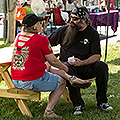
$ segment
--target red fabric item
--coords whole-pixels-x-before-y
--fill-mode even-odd
[[[60,9],[56,8],[54,9],[53,9],[52,13],[53,11],[54,22],[56,22],[56,25],[65,25],[66,24],[61,15],[60,16],[61,12]]]
[[[13,80],[18,80],[29,81],[37,79],[43,76],[45,72],[46,66],[44,63],[46,60],[44,56],[44,55],[48,55],[52,53],[54,53],[53,52],[50,46],[49,39],[48,41],[47,37],[37,34],[35,34],[31,33],[26,36],[26,35],[20,33],[17,37],[15,42],[13,54],[11,69],[11,75]]]
[[[112,6],[114,5],[111,5],[110,10],[114,10],[116,9]]]
[[[110,4],[114,5],[114,0],[110,0]],[[107,0],[107,7],[109,3],[109,0]]]

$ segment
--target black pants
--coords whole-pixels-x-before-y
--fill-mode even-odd
[[[63,62],[64,64],[68,66],[69,69],[68,74],[77,76],[78,77],[82,79],[88,79],[96,77],[96,81],[95,79],[97,89],[96,96],[97,101],[97,105],[101,104],[102,103],[106,103],[108,101],[107,98],[106,94],[107,90],[108,74],[108,68],[107,64],[101,61],[97,61],[99,62],[96,62],[92,64],[85,66],[81,66],[77,67],[69,65],[67,62]],[[81,106],[84,106],[85,105],[84,101],[81,96],[80,92],[80,88],[78,88],[72,87],[70,83],[68,82],[67,81],[67,86],[69,90],[70,98],[75,108],[75,106],[83,105]]]

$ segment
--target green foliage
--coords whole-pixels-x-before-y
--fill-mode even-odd
[[[63,116],[63,120],[120,120],[120,43],[116,43],[108,46],[108,52],[106,64],[107,63],[109,67],[109,73],[108,90],[107,92],[108,102],[114,109],[114,110],[106,112],[107,111],[103,111],[96,106],[96,86],[94,81],[91,86],[88,89],[82,90],[82,96],[85,101],[86,104],[84,113],[82,115],[76,116],[73,115],[73,107],[72,103],[67,103],[63,97],[60,98],[56,105],[54,109],[54,112],[61,116]],[[5,98],[0,98],[0,120],[45,120],[45,118],[43,118],[44,111],[48,102],[48,97],[49,93],[44,92],[43,94],[42,92],[42,97],[41,101],[34,101],[26,100],[26,102],[32,113],[34,117],[32,118],[27,117],[22,115],[17,105],[14,100],[15,99]],[[100,60],[104,60],[104,54],[105,48],[102,48],[102,59]],[[4,84],[6,83],[2,82],[3,86],[5,86]],[[57,120],[58,120],[58,118],[54,119]]]

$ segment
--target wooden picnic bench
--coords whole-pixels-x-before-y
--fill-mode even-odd
[[[0,83],[4,78],[4,80],[6,83],[8,87],[8,89],[0,89],[0,97],[14,98],[14,99],[23,115],[26,115],[30,117],[34,117],[33,116],[27,105],[24,100],[24,99],[29,100],[40,100],[41,98],[41,92],[37,92],[28,90],[24,90],[16,88],[15,87],[11,79],[11,76],[8,70],[8,69],[11,65],[12,52],[13,48],[11,47],[12,48],[8,47],[10,48],[4,48],[0,49]],[[66,102],[71,102],[69,96],[68,91],[66,88],[63,94],[64,98],[68,101]]]

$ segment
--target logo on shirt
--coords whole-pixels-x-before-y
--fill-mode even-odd
[[[17,48],[16,46],[14,50],[13,61],[13,69],[17,70],[15,69],[20,70],[24,70],[25,68],[24,63],[25,65],[25,61],[26,62],[29,55],[28,56],[29,50],[28,52],[29,47],[25,47],[21,49],[21,53],[19,54],[17,54]]]
[[[50,42],[48,45],[49,50],[51,51],[52,49]]]
[[[84,44],[84,45],[89,43],[88,39],[84,39],[85,40],[81,41],[79,42]]]

